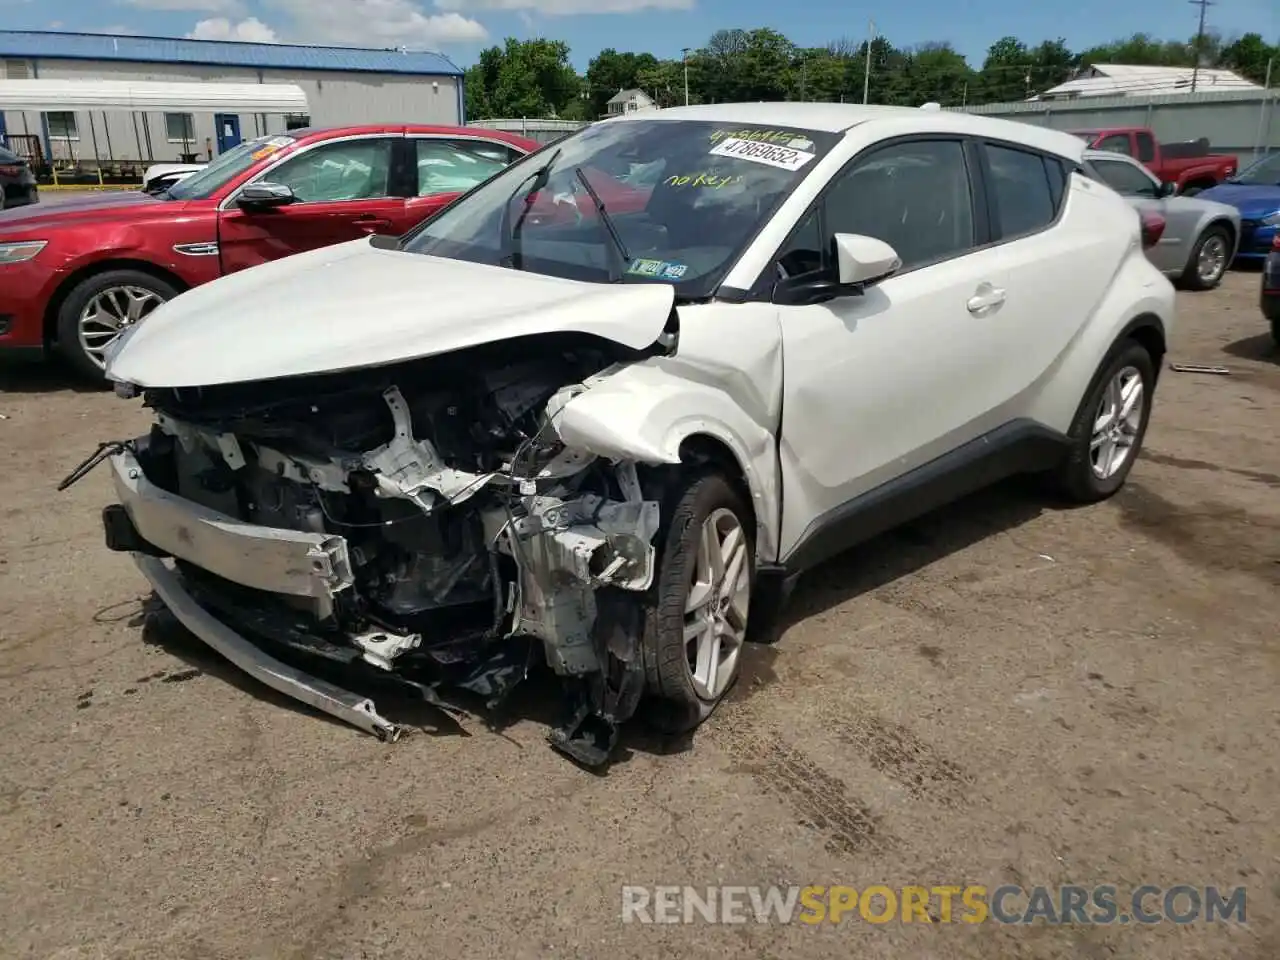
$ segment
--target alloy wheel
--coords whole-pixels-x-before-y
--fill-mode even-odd
[[[85,355],[99,368],[105,368],[105,351],[126,329],[143,319],[165,300],[157,292],[143,287],[130,285],[110,287],[93,296],[81,311],[78,327],[80,345]]]
[[[703,523],[685,606],[684,639],[692,684],[700,697],[708,701],[716,700],[727,690],[735,676],[739,655],[745,638],[751,587],[748,540],[744,528],[732,510],[721,508],[712,512]]]
[[[1106,480],[1116,475],[1132,457],[1143,420],[1145,405],[1145,389],[1142,375],[1136,367],[1126,365],[1112,377],[1104,393],[1096,414],[1090,444],[1090,456],[1093,472],[1098,479]]]
[[[1197,272],[1200,280],[1206,284],[1211,284],[1217,281],[1226,268],[1227,246],[1221,235],[1214,233],[1205,240],[1200,249],[1197,262]]]

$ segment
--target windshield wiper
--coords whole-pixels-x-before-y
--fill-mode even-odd
[[[627,266],[631,259],[624,243],[603,201],[589,181],[583,169],[579,166],[574,168],[575,175],[594,203],[599,220],[611,241],[610,252],[613,263],[610,269],[610,282],[620,282]],[[618,268],[615,276],[614,267]]]
[[[564,148],[558,148],[553,151],[544,164],[521,180],[514,189],[505,204],[500,232],[504,251],[500,260],[501,264],[518,270],[522,269],[523,259],[521,248],[521,233],[524,221],[532,205],[528,201],[531,196],[543,188],[549,179],[551,169]],[[525,193],[525,206],[508,234],[507,226],[510,216],[510,208],[520,190],[530,180],[534,181]]]

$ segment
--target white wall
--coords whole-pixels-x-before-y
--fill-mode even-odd
[[[326,126],[381,122],[459,124],[458,78],[446,77],[200,66],[194,65],[40,59],[29,76],[44,79],[294,83],[307,93],[312,125]],[[168,141],[164,113],[136,114],[118,111],[75,111],[79,140],[51,140],[50,144],[55,160],[79,159],[93,162],[95,135],[98,155],[112,160],[169,162],[178,160],[184,147],[181,141]],[[193,113],[194,141],[186,148],[204,159],[208,146],[217,151],[212,113]],[[246,139],[262,134],[284,132],[284,116],[245,114],[240,117],[241,136]],[[39,112],[5,112],[6,130],[9,135],[33,134],[45,141]]]

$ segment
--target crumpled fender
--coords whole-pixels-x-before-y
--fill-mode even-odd
[[[757,557],[761,562],[776,559],[779,508],[777,450],[767,409],[757,411],[758,421],[712,377],[697,377],[677,358],[660,357],[607,371],[573,388],[567,388],[549,404],[550,421],[564,445],[613,460],[629,460],[653,465],[681,463],[681,446],[690,436],[705,436],[721,442],[734,455],[751,493],[757,526]]]

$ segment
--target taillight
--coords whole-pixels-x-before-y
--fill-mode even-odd
[[[1166,227],[1166,222],[1165,218],[1155,213],[1143,210],[1140,214],[1142,244],[1144,248],[1154,247],[1160,240]]]
[[[21,165],[0,165],[0,176],[12,177],[16,177],[20,175],[23,169]]]
[[[1277,233],[1273,239],[1272,246],[1273,250],[1280,251],[1280,233]]]

